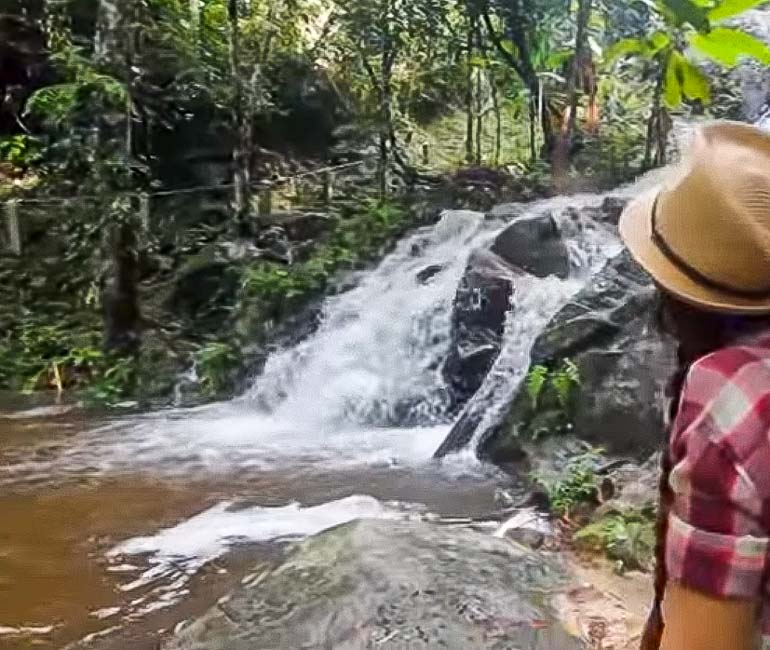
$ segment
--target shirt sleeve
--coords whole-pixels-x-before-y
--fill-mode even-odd
[[[721,403],[717,399],[692,420],[692,425],[680,429],[672,443],[675,466],[670,478],[673,500],[669,520],[666,543],[666,566],[669,579],[716,597],[744,599],[758,599],[762,593],[768,564],[768,536],[762,524],[762,501],[752,480],[733,452],[729,442],[732,436],[741,435],[740,426],[726,430],[724,426],[725,418],[712,411]],[[683,399],[686,405],[688,396],[685,392]],[[739,415],[733,421],[741,422]]]

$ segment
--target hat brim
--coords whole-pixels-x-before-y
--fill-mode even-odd
[[[713,312],[732,314],[761,315],[770,314],[770,297],[758,299],[747,298],[714,289],[699,283],[681,270],[654,244],[652,233],[652,214],[658,189],[643,195],[631,203],[622,214],[619,225],[621,236],[634,258],[653,278],[662,289],[688,304]]]

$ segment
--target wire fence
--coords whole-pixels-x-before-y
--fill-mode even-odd
[[[0,229],[0,253],[23,256],[26,244],[46,230],[46,223],[55,223],[86,210],[102,209],[113,201],[121,198],[131,200],[143,229],[148,232],[157,232],[168,227],[174,233],[198,226],[214,225],[228,220],[228,205],[235,187],[234,182],[143,192],[123,192],[67,196],[15,197],[0,202],[5,227]],[[277,213],[321,208],[330,204],[338,197],[353,194],[373,185],[372,157],[356,161],[313,169],[286,176],[250,183],[253,212],[257,218],[266,219]]]

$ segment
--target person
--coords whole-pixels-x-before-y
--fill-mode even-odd
[[[722,122],[698,128],[688,155],[659,187],[632,202],[621,217],[620,233],[629,251],[654,280],[659,290],[659,318],[662,328],[679,340],[679,368],[668,389],[672,402],[662,468],[654,606],[641,644],[642,650],[741,650],[770,648],[770,602],[768,548],[770,533],[770,136],[750,125]]]

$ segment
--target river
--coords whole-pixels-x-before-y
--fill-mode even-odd
[[[85,416],[78,410],[23,409],[6,404],[0,414],[0,648],[59,647],[81,640],[77,647],[151,649],[181,621],[205,610],[247,574],[257,560],[269,561],[284,543],[355,518],[455,517],[484,516],[499,507],[494,498],[500,488],[516,493],[516,480],[476,460],[472,449],[438,463],[430,459],[452,426],[440,366],[450,343],[452,302],[471,250],[489,244],[505,223],[474,212],[450,211],[434,226],[410,234],[377,266],[350,279],[352,288],[325,300],[320,328],[298,346],[273,354],[248,393],[222,404],[141,414]],[[569,280],[526,278],[518,282],[502,355],[484,387],[491,411],[501,408],[523,376],[534,337],[562,305],[620,248],[611,226],[576,219],[563,211],[568,206],[600,205],[603,196],[587,195],[547,200],[520,207],[522,213],[552,212],[559,220],[571,252],[573,271]],[[429,266],[440,269],[429,281],[419,282],[418,273]]]

